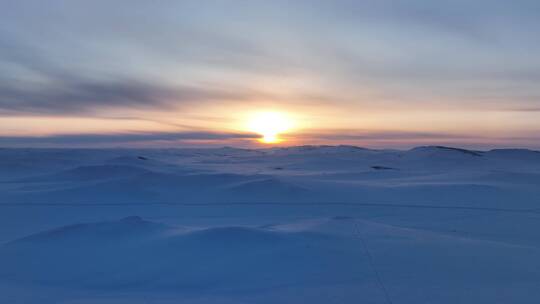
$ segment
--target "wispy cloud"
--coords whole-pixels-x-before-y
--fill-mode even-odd
[[[260,138],[260,135],[249,133],[227,133],[196,131],[189,132],[156,132],[134,133],[104,134],[71,134],[33,137],[31,136],[0,136],[0,146],[33,146],[48,145],[53,146],[74,145],[76,146],[81,145],[96,146],[114,144],[123,144],[147,142],[150,143],[158,141],[163,142],[194,141],[250,139]]]
[[[474,135],[467,135],[442,132],[430,132],[410,131],[388,130],[365,130],[343,129],[335,129],[331,130],[323,130],[299,133],[290,135],[293,137],[300,138],[309,138],[321,140],[342,141],[377,140],[375,141],[409,140],[413,141],[418,140],[449,140],[478,138]]]
[[[170,108],[187,104],[191,105],[207,101],[243,100],[250,96],[237,92],[218,89],[189,86],[177,86],[171,87],[134,81],[125,81],[119,80],[111,82],[80,80],[69,80],[51,85],[28,88],[13,86],[0,85],[0,112],[4,112],[32,114],[53,114],[58,115],[72,113],[76,114],[93,112],[107,108],[121,107],[126,109],[131,107],[144,108],[158,107],[164,110]]]

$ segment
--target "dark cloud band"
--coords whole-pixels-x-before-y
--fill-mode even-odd
[[[254,139],[260,137],[259,135],[250,133],[223,133],[213,132],[196,131],[192,132],[159,132],[137,133],[103,134],[78,134],[60,135],[33,137],[31,136],[8,136],[0,137],[0,146],[10,146],[14,145],[19,146],[24,145],[28,146],[39,145],[90,145],[113,144],[161,141],[185,141],[183,140],[195,141],[239,139]]]

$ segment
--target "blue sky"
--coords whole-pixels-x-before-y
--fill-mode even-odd
[[[246,117],[257,111],[279,111],[294,117],[297,127],[287,135],[289,144],[346,143],[378,147],[400,147],[424,144],[449,144],[482,148],[508,146],[539,148],[540,110],[540,1],[158,1],[52,1],[0,1],[0,145],[128,145],[165,146],[198,145],[253,145],[253,135],[243,127]]]

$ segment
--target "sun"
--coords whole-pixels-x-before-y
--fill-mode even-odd
[[[258,140],[262,143],[269,144],[273,144],[281,142],[283,140],[278,135],[289,130],[293,127],[293,123],[291,118],[287,115],[283,113],[279,112],[259,112],[251,115],[251,117],[248,123],[248,129],[253,132],[261,135],[262,137]]]

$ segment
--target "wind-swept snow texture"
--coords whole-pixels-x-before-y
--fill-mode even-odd
[[[35,149],[0,149],[0,303],[27,304],[68,303],[72,304],[149,303],[437,303],[540,303],[540,152],[517,149],[477,151],[446,147],[419,147],[407,151],[367,149],[349,146],[303,146],[257,150],[228,148],[212,149],[119,150]]]

